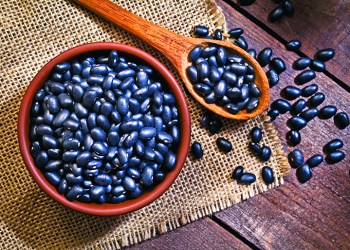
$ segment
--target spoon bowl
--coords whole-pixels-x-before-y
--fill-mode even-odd
[[[162,53],[172,63],[179,73],[186,87],[192,96],[201,104],[208,109],[217,114],[224,117],[236,120],[246,120],[258,116],[268,107],[270,99],[269,86],[267,78],[264,72],[255,59],[242,49],[234,44],[223,41],[185,37],[158,26],[131,13],[116,5],[108,0],[74,0],[78,3],[109,21],[123,28],[127,31],[138,37]],[[222,107],[218,105],[206,103],[203,97],[196,93],[186,73],[186,69],[191,65],[188,56],[191,50],[196,46],[206,47],[210,44],[224,47],[228,51],[240,55],[248,64],[252,66],[255,72],[255,81],[261,92],[259,99],[259,103],[256,109],[249,113],[245,110],[241,110],[236,114],[229,113]]]

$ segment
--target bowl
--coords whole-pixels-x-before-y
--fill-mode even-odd
[[[155,200],[165,192],[175,180],[181,170],[188,152],[189,148],[191,128],[189,112],[185,97],[179,85],[167,68],[151,55],[137,48],[123,44],[107,42],[100,42],[86,44],[72,48],[60,54],[47,63],[37,74],[31,82],[23,97],[18,116],[18,139],[20,151],[25,164],[30,174],[43,191],[47,193],[52,198],[61,204],[76,211],[88,214],[100,216],[111,216],[125,214],[139,209],[147,205]],[[78,201],[69,201],[62,195],[58,193],[56,189],[45,177],[36,165],[30,152],[29,128],[30,124],[30,112],[34,95],[45,83],[55,65],[61,62],[68,61],[78,57],[98,54],[109,50],[114,50],[136,60],[152,67],[162,81],[175,97],[177,105],[180,121],[179,125],[181,136],[177,151],[177,162],[175,168],[166,174],[165,179],[150,190],[147,191],[137,198],[124,201],[116,204],[106,203],[101,204],[97,203],[85,203]]]

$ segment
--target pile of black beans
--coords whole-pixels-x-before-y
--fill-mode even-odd
[[[126,200],[138,197],[164,179],[167,172],[172,170],[175,166],[177,161],[176,150],[180,139],[179,120],[175,97],[158,82],[152,68],[126,59],[128,55],[119,54],[115,51],[108,51],[98,57],[86,57],[80,60],[59,63],[54,68],[44,86],[35,94],[31,110],[30,132],[31,152],[36,165],[52,185],[70,201],[76,200],[88,203],[119,203]]]
[[[245,110],[249,113],[255,110],[259,104],[259,96],[262,94],[259,88],[254,82],[255,75],[253,67],[245,62],[241,56],[228,51],[223,47],[214,45],[209,43],[207,47],[196,46],[189,54],[189,60],[193,64],[186,69],[187,75],[193,85],[194,90],[203,97],[206,103],[222,106],[228,113],[237,114],[240,110]],[[199,25],[195,27],[194,33],[198,36],[208,38],[208,28]],[[215,30],[213,38],[222,39],[222,35],[221,30]]]

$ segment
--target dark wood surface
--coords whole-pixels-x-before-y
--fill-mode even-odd
[[[301,131],[302,143],[294,148],[287,146],[285,142],[285,134],[289,129],[285,124],[290,115],[286,114],[277,118],[274,122],[287,153],[295,148],[301,149],[306,159],[312,155],[318,153],[322,154],[322,146],[333,138],[341,138],[345,145],[343,149],[347,155],[341,163],[330,165],[323,163],[313,170],[313,178],[305,184],[300,184],[295,176],[294,168],[285,180],[285,184],[275,189],[259,195],[206,218],[195,222],[173,231],[131,247],[131,249],[242,249],[249,248],[272,249],[350,249],[350,178],[349,174],[350,166],[350,127],[344,130],[340,130],[335,127],[332,119],[324,121],[317,118],[309,122],[308,126]],[[344,1],[295,1],[296,11],[295,16],[272,25],[266,21],[266,17],[275,4],[271,1],[263,0],[243,9],[230,0],[217,0],[218,5],[222,8],[226,18],[228,28],[241,27],[245,29],[245,36],[250,46],[258,51],[266,47],[272,47],[274,55],[284,59],[287,65],[287,71],[281,74],[280,84],[271,89],[272,101],[280,97],[280,92],[286,85],[293,85],[293,79],[298,73],[291,68],[291,63],[301,55],[296,53],[286,51],[283,42],[279,37],[284,39],[299,38],[303,43],[303,53],[311,57],[316,49],[332,47],[336,50],[336,58],[327,64],[329,70],[328,74],[318,73],[316,79],[311,82],[319,85],[319,91],[326,93],[326,100],[320,107],[331,104],[337,106],[339,111],[344,111],[350,114],[350,108],[349,104],[350,96],[346,86],[350,83],[348,58],[342,54],[349,54],[349,5]],[[327,20],[328,14],[336,16],[338,21]],[[298,27],[309,24],[306,30]],[[327,22],[332,27],[324,26],[323,22]],[[320,17],[316,18],[310,12]],[[279,34],[277,36],[270,29]],[[329,31],[324,33],[323,28]]]
[[[301,51],[312,59],[317,50],[327,48],[336,48],[336,55],[333,60],[329,61],[327,65],[327,70],[346,85],[350,87],[350,66],[349,62],[350,52],[350,1],[346,0],[292,0],[295,11],[293,17],[284,17],[279,21],[272,23],[268,21],[268,14],[278,5],[271,0],[258,0],[252,5],[245,7],[240,7],[234,4],[234,7],[245,13],[247,17],[256,19],[256,21],[269,28],[269,33],[274,34],[274,37],[284,41],[288,41],[292,39],[299,39],[302,43]],[[224,0],[233,4],[236,0]]]

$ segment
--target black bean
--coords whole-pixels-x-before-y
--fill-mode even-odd
[[[300,131],[295,130],[291,130],[287,132],[286,137],[286,138],[288,145],[293,146],[293,147],[297,145],[301,142],[301,136],[299,132]]]
[[[251,83],[247,86],[249,86],[249,91],[251,96],[254,97],[259,97],[261,94],[261,92],[258,86],[254,83]]]
[[[223,36],[222,34],[222,30],[220,29],[216,29],[214,32],[214,39],[218,40],[222,40]]]
[[[154,177],[154,172],[153,168],[152,168],[148,166],[144,168],[141,175],[141,182],[146,186],[150,186],[152,185],[154,180],[153,181]]]
[[[278,99],[274,101],[271,105],[271,109],[273,109],[278,110],[280,114],[284,114],[288,112],[289,110],[290,112],[291,107],[290,103],[287,101],[283,99]]]
[[[209,30],[208,27],[207,27],[203,25],[196,25],[194,28],[194,33],[196,36],[203,37],[208,35],[209,34]]]
[[[286,70],[286,66],[284,62],[281,58],[277,57],[275,58],[273,58],[269,63],[270,67],[275,70],[278,74],[280,74]]]
[[[315,56],[315,59],[319,60],[323,62],[325,62],[333,58],[335,54],[335,53],[334,49],[330,48],[326,48],[328,49],[323,49],[318,51]]]
[[[268,184],[272,184],[274,181],[274,175],[273,171],[270,167],[266,166],[265,165],[262,169],[262,177],[265,183]]]
[[[300,58],[295,61],[294,61],[292,65],[293,69],[298,70],[303,70],[310,66],[312,61],[310,58],[306,57],[302,57]]]
[[[241,36],[244,32],[245,31],[241,28],[233,28],[235,29],[231,29],[228,31],[228,35],[229,34],[231,38],[237,38]]]
[[[210,66],[209,71],[209,80],[214,83],[218,82],[220,80],[221,76],[221,75],[216,67],[212,66]]]
[[[283,7],[282,6],[278,6],[272,10],[269,14],[268,18],[270,22],[275,22],[279,20],[285,15],[285,11]]]
[[[191,147],[191,152],[193,156],[197,159],[199,159],[203,157],[203,150],[201,144],[198,142],[194,142]]]
[[[249,184],[254,183],[256,180],[256,176],[254,174],[250,173],[243,173],[240,178],[239,181],[240,183]]]
[[[301,95],[301,90],[299,88],[292,86],[288,86],[284,88],[281,92],[281,96],[286,99],[289,100],[293,100],[297,98]]]
[[[246,50],[248,49],[248,44],[243,36],[238,36],[240,37],[236,38],[236,42],[237,46],[238,46],[243,49]]]
[[[257,56],[256,50],[254,49],[248,49],[247,51],[255,60]]]
[[[345,153],[342,151],[339,150],[332,152],[327,155],[325,159],[328,164],[335,164],[341,161],[345,158]]]
[[[333,119],[334,119],[334,124],[335,124],[337,128],[342,129],[344,129],[349,126],[350,122],[349,118],[347,114],[348,113],[342,112],[340,112],[336,114]]]
[[[261,153],[259,154],[259,158],[263,161],[268,161],[270,158],[272,152],[271,151],[270,147],[263,145],[265,146],[261,147]]]
[[[205,62],[207,61],[203,58],[207,58],[215,55],[218,49],[218,47],[214,46],[209,46],[205,48],[204,48],[201,53],[201,60],[200,62]],[[199,63],[199,62],[197,63],[198,65]]]
[[[301,95],[304,97],[309,97],[314,94],[318,91],[318,85],[314,84],[311,84],[311,85],[304,87],[301,91]]]
[[[317,154],[315,155],[314,155],[307,160],[306,162],[310,167],[311,168],[317,167],[319,165],[323,162],[323,156],[321,154]]]
[[[325,101],[325,95],[321,92],[319,92],[317,93],[310,98],[309,99],[307,102],[308,107],[312,107],[314,108],[318,106],[323,103],[324,99]]]
[[[177,157],[176,154],[171,151],[169,151],[166,155],[164,161],[164,166],[167,170],[171,170],[174,169],[175,166],[177,161]]]
[[[91,129],[91,136],[93,140],[100,141],[102,142],[106,140],[106,132],[102,129],[98,127],[96,127]]]
[[[209,66],[207,62],[206,61],[202,61],[204,62],[199,63],[197,69],[197,74],[199,78],[203,80],[204,79],[208,77],[209,75]]]
[[[219,66],[220,65],[224,65],[226,63],[227,57],[226,49],[224,47],[220,47],[217,49],[216,56],[216,60]]]
[[[52,122],[52,125],[55,127],[61,127],[65,121],[69,118],[70,112],[67,110],[64,109],[60,111],[55,117]]]
[[[302,129],[307,125],[307,121],[301,117],[297,116],[294,116],[289,119],[288,118],[287,125],[287,126],[293,130],[297,130],[298,131]]]
[[[294,150],[288,154],[288,159],[289,163],[292,168],[297,168],[301,166],[304,162],[304,157],[302,151],[298,149],[296,149]]]
[[[230,66],[230,71],[238,75],[242,75],[246,74],[248,67],[245,65],[238,63],[232,63]]]
[[[108,149],[106,145],[104,143],[100,142],[95,142],[92,146],[92,150],[98,155],[104,156],[108,154]]]
[[[225,94],[227,89],[227,85],[226,85],[225,81],[222,80],[220,81],[216,84],[215,83],[214,89],[214,93],[217,99],[218,98],[222,98]]]
[[[338,109],[334,106],[332,105],[328,105],[323,107],[319,110],[318,114],[318,118],[321,119],[328,119],[332,117],[336,114],[337,110]]]
[[[334,139],[332,140],[326,144],[323,148],[323,152],[327,154],[334,152],[343,147],[344,144],[343,144],[342,140],[338,139]]]
[[[118,79],[123,81],[125,79],[129,77],[133,77],[135,75],[135,71],[134,70],[129,68],[130,69],[126,69],[119,72],[117,74]]]
[[[291,115],[295,116],[301,113],[306,106],[307,106],[307,102],[303,99],[299,99],[299,100],[295,102],[292,106],[290,110]]]
[[[204,84],[194,84],[194,86],[193,86],[195,91],[199,94],[203,96],[206,96],[207,95],[212,91],[210,87]]]
[[[254,153],[258,155],[260,155],[262,153],[262,149],[259,145],[258,143],[250,142],[249,145],[249,149]]]
[[[261,141],[262,137],[262,132],[261,128],[257,127],[254,127],[250,132],[249,134],[252,141],[252,142],[257,143],[259,143]]]
[[[243,166],[239,166],[235,168],[232,174],[232,178],[235,180],[240,180],[243,174],[244,169]]]
[[[293,15],[294,11],[294,8],[292,2],[288,0],[285,0],[282,4],[282,6],[284,10],[286,15],[289,16]]]
[[[202,51],[202,50],[201,46],[197,46],[193,48],[189,54],[189,59],[190,61],[194,61],[198,59]]]
[[[278,84],[279,80],[279,76],[277,72],[275,70],[271,69],[267,71],[266,74],[269,84],[270,88],[271,88]]]
[[[276,109],[272,109],[268,111],[267,115],[270,117],[270,121],[272,121],[276,119],[279,115],[280,114],[278,110]]]
[[[225,153],[227,153],[231,151],[232,149],[232,145],[227,139],[220,137],[218,139],[217,137],[216,143],[219,149]]]
[[[299,74],[294,78],[294,82],[298,85],[302,85],[314,79],[316,76],[315,72],[312,70],[305,70]]]
[[[240,110],[237,105],[236,105],[232,103],[229,103],[224,106],[225,110],[232,114],[237,114]]]
[[[215,120],[211,122],[210,122],[208,126],[208,129],[211,134],[215,134],[219,132],[222,129],[223,125],[221,121],[222,120]]]
[[[310,166],[307,164],[303,164],[302,166],[298,167],[296,171],[296,175],[300,183],[304,183],[311,179],[312,177],[312,172]]]
[[[295,51],[299,50],[299,49],[301,46],[302,45],[300,41],[296,39],[292,40],[290,40],[290,41],[286,43],[286,49],[290,51]]]
[[[273,53],[271,48],[267,47],[268,48],[264,48],[262,51],[261,50],[257,56],[257,60],[262,67],[266,66],[270,61]]]
[[[75,185],[71,187],[65,195],[65,196],[67,199],[67,200],[71,201],[75,200],[82,195],[83,191],[83,188],[79,185]]]
[[[251,97],[247,104],[246,109],[248,113],[252,112],[256,109],[259,104],[259,99],[254,97],[252,99]]]
[[[321,72],[325,71],[326,67],[325,63],[319,60],[313,60],[310,66],[311,69],[315,71]]]

